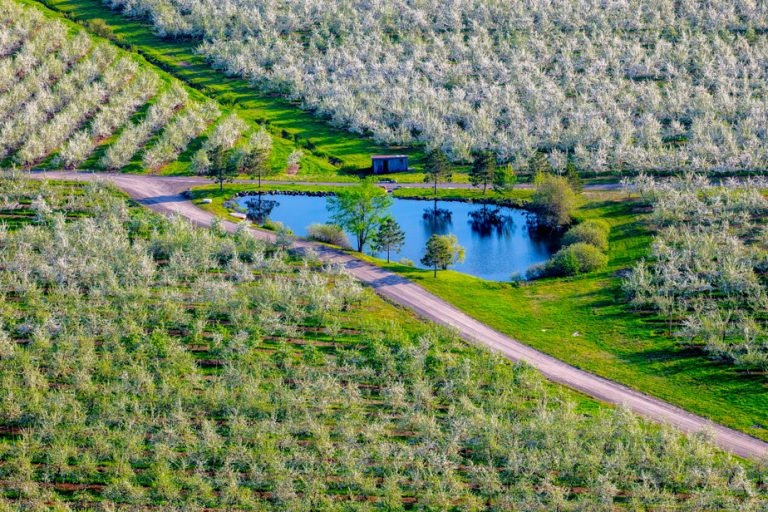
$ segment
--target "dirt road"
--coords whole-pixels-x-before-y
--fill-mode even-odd
[[[296,249],[311,247],[325,260],[343,264],[356,277],[373,288],[380,294],[430,320],[455,329],[468,342],[486,346],[515,361],[524,361],[536,368],[550,380],[573,388],[603,401],[626,406],[637,413],[654,420],[671,424],[686,432],[711,431],[716,443],[724,449],[740,456],[752,458],[768,457],[768,443],[723,426],[617,383],[586,372],[536,350],[494,330],[469,316],[405,278],[360,260],[349,254],[306,241],[296,241]],[[159,213],[180,215],[201,226],[209,226],[215,216],[198,208],[180,194],[189,187],[209,183],[206,179],[191,177],[164,177],[118,174],[90,174],[71,172],[47,172],[32,175],[39,178],[87,180],[105,180],[115,184],[141,203]],[[272,234],[264,231],[254,230],[260,237],[271,238]],[[225,229],[234,230],[236,224],[224,221]]]

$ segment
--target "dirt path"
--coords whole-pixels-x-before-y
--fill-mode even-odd
[[[711,431],[718,446],[739,456],[753,458],[768,457],[768,443],[723,426],[617,383],[586,372],[545,354],[496,331],[467,315],[419,286],[400,276],[360,260],[349,254],[306,241],[296,241],[296,249],[312,248],[322,259],[342,264],[356,277],[373,288],[381,295],[414,311],[422,317],[455,329],[469,342],[486,346],[501,353],[512,361],[524,361],[536,368],[550,380],[573,388],[603,401],[626,406],[635,412],[651,419],[673,425],[686,432]],[[32,175],[39,178],[87,180],[104,180],[114,183],[139,202],[159,213],[180,215],[201,226],[209,226],[215,216],[198,208],[182,196],[181,192],[192,186],[209,183],[206,179],[191,177],[164,177],[118,174],[90,174],[71,172],[47,172]],[[253,230],[261,238],[271,239],[273,234],[259,230]],[[236,227],[235,223],[223,221],[225,228],[232,231]]]

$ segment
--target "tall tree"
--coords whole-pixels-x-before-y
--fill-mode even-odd
[[[236,167],[233,164],[231,152],[219,146],[210,150],[208,157],[209,165],[205,175],[218,183],[220,187],[220,191],[223,191],[223,183],[233,181],[238,172]]]
[[[517,175],[510,163],[504,166],[497,166],[493,176],[493,189],[498,193],[505,192],[513,188],[517,180]]]
[[[546,155],[540,151],[536,150],[528,161],[528,171],[530,175],[535,177],[540,174],[547,174],[552,173],[552,168]]]
[[[446,270],[449,266],[458,263],[463,262],[465,253],[464,248],[458,244],[458,240],[456,236],[452,234],[446,235],[441,235],[433,234],[427,242],[425,254],[421,261],[423,265],[433,268],[434,273],[434,277],[437,277],[437,270],[440,269]]]
[[[492,183],[495,179],[498,166],[494,155],[489,151],[484,151],[475,155],[475,159],[469,174],[470,181],[474,187],[483,186],[483,194],[486,193],[488,184]]]
[[[391,251],[399,253],[404,244],[405,238],[405,234],[397,222],[390,216],[384,218],[373,238],[372,247],[376,252],[382,251],[386,251],[387,257],[387,261],[389,264]]]
[[[251,179],[258,178],[258,189],[262,188],[261,178],[275,174],[275,169],[271,166],[272,144],[272,138],[263,128],[251,136],[246,147],[241,150],[238,160],[238,171],[249,176]]]
[[[380,226],[392,204],[392,200],[384,189],[376,186],[368,180],[361,180],[359,185],[346,188],[328,199],[327,207],[331,215],[332,221],[357,237],[357,251],[361,253],[369,242],[371,236]]]
[[[437,208],[437,186],[439,182],[450,182],[452,179],[452,172],[451,165],[445,153],[441,149],[437,148],[429,152],[424,167],[424,171],[425,175],[424,180],[425,183],[433,183],[434,189],[435,208]]]

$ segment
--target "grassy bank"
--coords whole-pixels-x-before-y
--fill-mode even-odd
[[[481,321],[527,344],[583,369],[619,382],[759,438],[768,440],[768,427],[765,416],[768,393],[765,376],[744,373],[730,365],[708,359],[701,350],[683,346],[669,336],[662,319],[632,311],[624,302],[617,273],[647,254],[651,237],[633,203],[603,193],[582,207],[579,214],[582,218],[603,218],[611,223],[609,266],[605,271],[579,277],[548,279],[522,284],[490,282],[453,271],[440,272],[436,280],[429,271],[376,261],[380,265],[405,276]]]

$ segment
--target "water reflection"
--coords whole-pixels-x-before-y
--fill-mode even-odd
[[[473,232],[482,238],[490,237],[494,235],[501,237],[511,236],[514,234],[515,224],[513,216],[503,212],[501,208],[497,207],[491,207],[484,205],[481,209],[468,212],[468,222]]]
[[[246,200],[244,204],[247,209],[247,218],[261,225],[265,222],[274,209],[280,205],[278,201],[271,199],[263,199],[261,192],[255,198],[251,197]]]
[[[466,251],[466,260],[453,269],[490,280],[508,281],[513,273],[521,274],[532,265],[545,261],[557,247],[558,239],[550,234],[530,230],[529,214],[522,209],[458,202],[439,202],[435,208],[431,202],[395,198],[390,213],[397,221],[405,233],[405,244],[399,256],[418,263],[423,256],[426,244],[431,234],[454,234]],[[248,210],[253,210],[253,216],[268,216],[273,220],[283,222],[299,236],[306,236],[308,225],[329,222],[330,216],[326,206],[327,198],[315,196],[281,196],[265,193],[263,197],[254,196],[237,198],[237,204]],[[350,241],[355,244],[354,235],[349,235]],[[245,202],[255,203],[251,209]]]
[[[422,216],[424,223],[425,230],[429,236],[436,234],[440,235],[447,234],[452,226],[452,211],[445,209],[436,207],[424,209]]]

